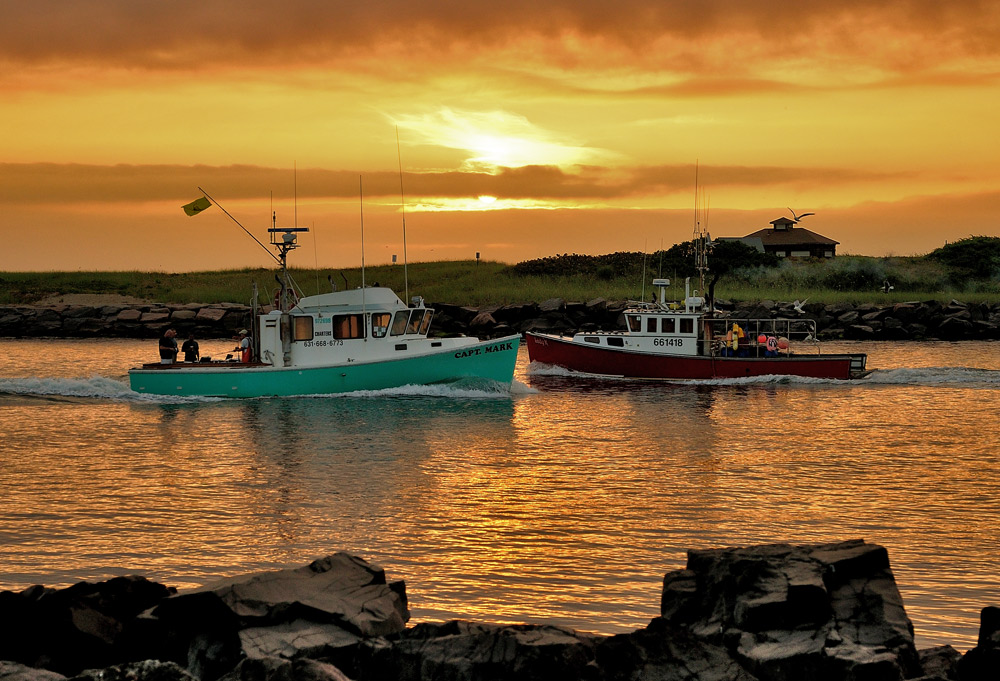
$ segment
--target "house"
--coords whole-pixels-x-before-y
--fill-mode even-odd
[[[764,252],[770,253],[780,258],[834,258],[838,242],[804,228],[797,226],[799,221],[784,217],[771,221],[772,227],[759,230],[742,238],[741,241],[758,240],[762,243]]]

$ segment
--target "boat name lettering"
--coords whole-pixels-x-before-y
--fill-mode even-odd
[[[473,348],[459,351],[453,355],[457,358],[461,358],[475,356],[482,354],[483,352],[488,353],[507,351],[513,351],[513,342],[506,342],[484,347],[486,348]]]
[[[654,341],[654,346],[675,346],[679,347],[683,346],[683,338],[655,338]]]

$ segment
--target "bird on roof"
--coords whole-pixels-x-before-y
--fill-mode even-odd
[[[816,215],[812,212],[808,212],[801,215],[796,215],[794,211],[790,207],[789,210],[792,214],[794,222],[799,222],[799,220],[807,216]]]

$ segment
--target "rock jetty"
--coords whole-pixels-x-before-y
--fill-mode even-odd
[[[809,303],[802,305],[800,313],[792,303],[763,300],[752,304],[716,301],[720,314],[736,318],[784,318],[814,320],[820,339],[885,340],[977,340],[1000,339],[1000,304],[926,301],[898,303],[889,306]],[[42,306],[0,306],[0,337],[93,337],[156,338],[168,327],[174,327],[182,337],[192,331],[200,338],[232,337],[239,329],[250,326],[251,312],[249,306],[234,304],[210,304],[165,305],[148,303],[127,305],[120,304],[100,306],[61,304]],[[529,331],[560,333],[624,329],[623,311],[627,302],[598,299],[582,302],[552,299],[541,302],[476,308],[443,303],[429,304],[437,311],[432,329],[440,334],[497,337]]]
[[[643,629],[610,637],[546,625],[500,625],[460,621],[407,625],[409,614],[404,582],[389,581],[381,568],[355,556],[339,552],[300,568],[247,575],[183,593],[140,577],[120,577],[98,584],[82,583],[58,590],[35,586],[21,592],[0,592],[0,661],[2,681],[288,681],[497,681],[502,679],[612,681],[981,681],[997,679],[1000,668],[1000,608],[984,608],[978,645],[963,655],[949,645],[919,651],[884,548],[857,539],[838,543],[806,546],[776,545],[689,551],[687,567],[664,575],[660,614]]]

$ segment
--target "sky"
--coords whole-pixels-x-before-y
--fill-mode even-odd
[[[744,236],[783,216],[812,212],[799,224],[839,242],[838,253],[876,256],[919,255],[966,236],[1000,236],[1000,4],[994,1],[740,0],[510,0],[506,2],[371,0],[361,3],[329,0],[0,0],[0,270],[149,270],[175,272],[267,266],[274,261],[239,225],[264,242],[271,225],[308,227],[289,263],[304,267],[353,267],[365,264],[482,258],[510,263],[565,253],[649,252],[691,239],[697,215],[712,236]],[[191,218],[180,207],[206,193],[218,204]]]

